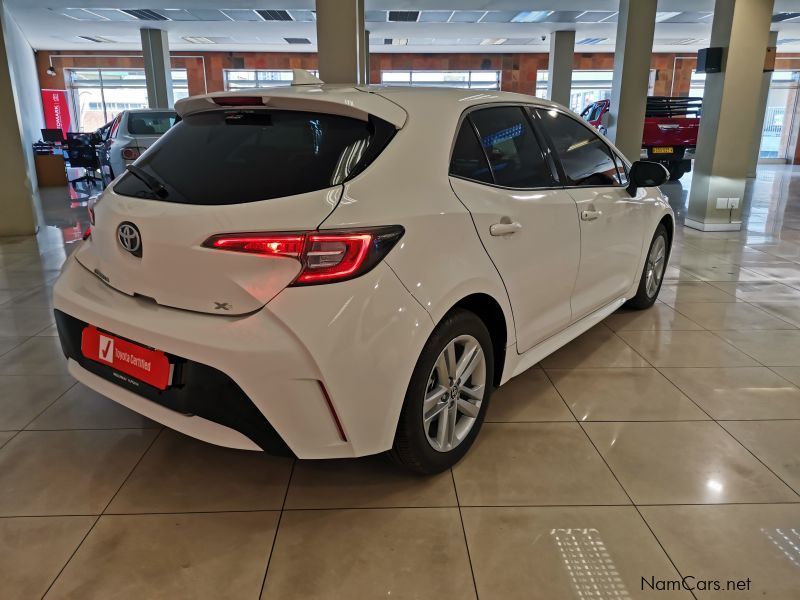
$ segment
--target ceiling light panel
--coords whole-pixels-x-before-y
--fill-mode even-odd
[[[773,15],[772,20],[774,22],[794,21],[800,17],[800,13],[796,12],[784,12]]]
[[[222,9],[220,12],[226,15],[231,21],[240,21],[245,22],[262,21],[261,17],[252,9]]]
[[[375,10],[366,10],[365,13],[365,20],[368,22],[387,22],[387,11]]]
[[[114,43],[114,40],[107,38],[99,36],[91,36],[79,35],[77,37],[83,40],[95,43]]]
[[[511,22],[514,17],[518,14],[516,11],[488,11],[484,17],[479,21],[482,23],[507,23]]]
[[[99,8],[99,9],[91,8],[93,9],[86,9],[87,11],[95,14],[109,21],[131,21],[136,20],[136,18],[118,9]]]
[[[516,14],[511,20],[511,22],[525,23],[538,22],[543,22],[555,11],[523,11]]]
[[[475,23],[479,21],[486,13],[486,11],[462,11],[458,10],[454,11],[450,19],[450,22],[457,23]]]
[[[312,22],[316,20],[315,11],[309,10],[291,10],[290,14],[296,22]]]
[[[80,8],[52,9],[49,9],[55,13],[56,13],[74,20],[85,21],[103,21],[107,20],[106,18],[87,10]]]
[[[614,16],[617,13],[613,11],[600,11],[591,10],[580,12],[573,20],[578,23],[597,23]]]
[[[196,44],[212,44],[214,43],[210,38],[201,36],[183,36],[182,39],[189,43]]]
[[[557,23],[575,23],[577,18],[585,11],[555,11],[546,18],[544,22]]]
[[[607,38],[592,37],[589,37],[576,41],[576,45],[596,45],[601,43],[607,41]]]
[[[454,11],[425,10],[420,13],[419,22],[434,23],[444,23],[449,21]]]
[[[686,12],[682,12],[669,18],[659,21],[662,23],[692,23],[703,22],[703,19],[708,18],[711,13],[707,11],[688,11]]]
[[[417,22],[421,11],[388,11],[388,22]]]
[[[280,21],[284,22],[293,20],[291,16],[288,11],[284,10],[256,10],[257,14],[261,16],[262,19],[266,21]]]
[[[148,21],[167,21],[169,19],[163,15],[153,10],[147,9],[120,9],[125,13],[129,14],[139,20]]]
[[[306,45],[311,44],[311,40],[307,38],[296,38],[292,37],[283,39],[289,44],[296,45]]]

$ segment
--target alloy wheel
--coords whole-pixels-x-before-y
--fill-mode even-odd
[[[657,292],[661,283],[664,274],[666,263],[666,243],[664,237],[660,235],[654,241],[648,254],[645,287],[648,298],[652,298]]]

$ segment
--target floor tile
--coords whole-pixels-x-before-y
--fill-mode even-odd
[[[796,301],[800,300],[800,291],[775,281],[768,281],[764,282],[734,283],[715,283],[714,286],[721,290],[738,298],[750,302],[756,302],[760,301],[767,302]]]
[[[65,394],[55,402],[26,428],[33,430],[90,429],[141,428],[161,428],[160,424],[140,415],[86,387],[82,383],[78,383]]]
[[[656,370],[651,368],[623,369],[547,370],[559,392],[579,421],[655,421],[709,419],[707,415]]]
[[[789,600],[797,597],[800,536],[800,505],[752,505],[644,507],[640,510],[668,554],[681,572],[702,579],[720,580],[725,587],[729,579],[735,581],[751,579],[748,591],[727,591],[724,586],[719,592],[698,592],[698,598],[741,599],[747,600],[767,598],[778,600]]]
[[[351,600],[357,598],[435,598],[439,600],[465,600],[476,597],[461,522],[457,508],[405,508],[331,511],[288,511],[283,514],[262,596],[263,600]]]
[[[0,337],[0,357],[9,352],[13,349],[19,346],[26,341],[26,338],[18,337]]]
[[[767,280],[765,276],[739,266],[716,261],[712,259],[709,264],[683,264],[679,265],[681,269],[698,278],[705,281],[722,282],[754,281]]]
[[[110,515],[101,518],[47,595],[47,600],[86,598],[125,600],[139,600],[146,598],[209,600],[256,598],[261,587],[278,521],[278,512],[227,513],[163,515]]]
[[[285,495],[292,463],[292,459],[273,456],[265,453],[224,448],[193,439],[171,430],[164,430],[133,472],[108,508],[108,513],[181,512],[250,510],[280,509]]]
[[[591,329],[552,354],[543,360],[541,364],[546,368],[629,367],[639,367],[648,366],[646,361],[618,337],[607,327],[601,324]]]
[[[513,378],[495,391],[491,398],[486,417],[486,422],[522,422],[545,421],[574,421],[574,418],[555,389],[545,373],[539,367],[534,367]]]
[[[52,285],[45,285],[26,290],[18,290],[12,293],[11,295],[4,303],[0,304],[0,308],[18,307],[35,308],[43,308],[52,310]]]
[[[717,424],[712,422],[675,422],[671,423],[588,423],[583,426],[619,480],[636,504],[701,504],[747,502],[787,502],[800,501],[797,495],[771,473]]]
[[[0,519],[0,581],[2,581],[2,597],[6,600],[28,600],[42,597],[95,521],[96,517],[24,517]]]
[[[721,424],[740,442],[784,481],[800,494],[800,420],[781,420],[779,421],[760,421],[754,422],[726,421]]]
[[[681,282],[676,284],[669,284],[665,283],[662,287],[659,294],[659,300],[673,307],[676,303],[691,302],[737,302],[736,298],[705,282]]]
[[[390,507],[434,507],[457,506],[453,477],[449,470],[433,476],[420,477],[403,471],[382,457],[367,457],[361,459],[298,461],[293,471],[286,502],[286,509],[363,508]]]
[[[795,301],[793,302],[759,302],[753,303],[759,308],[797,327],[800,327],[800,302]]]
[[[641,578],[646,575],[666,580],[680,577],[639,515],[633,507],[540,507],[488,508],[463,508],[463,517],[476,583],[481,600],[580,599],[589,598],[692,598],[688,592],[641,592]]]
[[[0,357],[0,375],[61,375],[67,373],[67,362],[60,345],[58,338],[44,337],[32,337]]]
[[[35,335],[52,324],[54,320],[52,311],[45,308],[32,308],[13,307],[9,308],[0,308],[0,337],[26,337]]]
[[[19,432],[16,431],[0,431],[0,449],[9,441]]]
[[[683,367],[696,366],[707,367],[730,366],[748,366],[757,365],[756,361],[712,333],[704,331],[671,331],[651,332],[625,331],[618,334],[621,338],[652,364],[657,367]]]
[[[790,330],[795,328],[791,323],[787,322],[745,302],[738,303],[677,303],[675,309],[707,330]]]
[[[36,272],[0,270],[0,289],[13,291],[18,290],[25,291],[40,286],[44,285],[56,279],[58,275],[58,271],[44,272]]]
[[[772,370],[795,385],[800,387],[800,367],[772,367]]]
[[[75,384],[74,379],[66,375],[41,376],[0,376],[0,430],[7,429],[22,429],[32,420]]]
[[[724,331],[717,334],[745,353],[767,366],[800,366],[800,331]]]
[[[459,501],[462,506],[551,505],[592,505],[629,504],[628,499],[577,423],[527,423],[523,424],[485,424],[469,453],[453,469]]]
[[[604,322],[614,331],[638,330],[643,331],[672,330],[699,330],[703,328],[685,316],[677,312],[669,306],[660,302],[645,310],[621,309],[607,318]]]
[[[157,432],[153,430],[109,430],[96,431],[21,432],[0,451],[0,516],[57,515],[75,515],[98,514],[102,511],[152,441]]]
[[[742,368],[675,368],[661,369],[662,373],[704,410],[717,420],[732,419],[800,419],[800,389],[765,367],[744,367]]]

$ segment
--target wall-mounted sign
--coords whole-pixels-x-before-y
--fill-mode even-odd
[[[42,89],[41,94],[46,128],[51,129],[61,129],[65,139],[67,133],[70,129],[71,119],[65,90]]]

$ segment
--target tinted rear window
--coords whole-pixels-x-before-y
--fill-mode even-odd
[[[361,170],[384,147],[394,132],[394,127],[376,118],[367,121],[335,115],[294,111],[268,110],[222,110],[188,116],[179,122],[137,161],[136,165],[157,179],[167,191],[166,197],[160,198],[141,180],[128,173],[114,187],[115,192],[124,195],[193,204],[212,205],[244,203],[294,195],[327,188],[341,183]]]
[[[128,132],[133,135],[161,135],[167,132],[175,123],[177,117],[175,113],[171,112],[164,112],[162,113],[131,113],[128,118]]]

